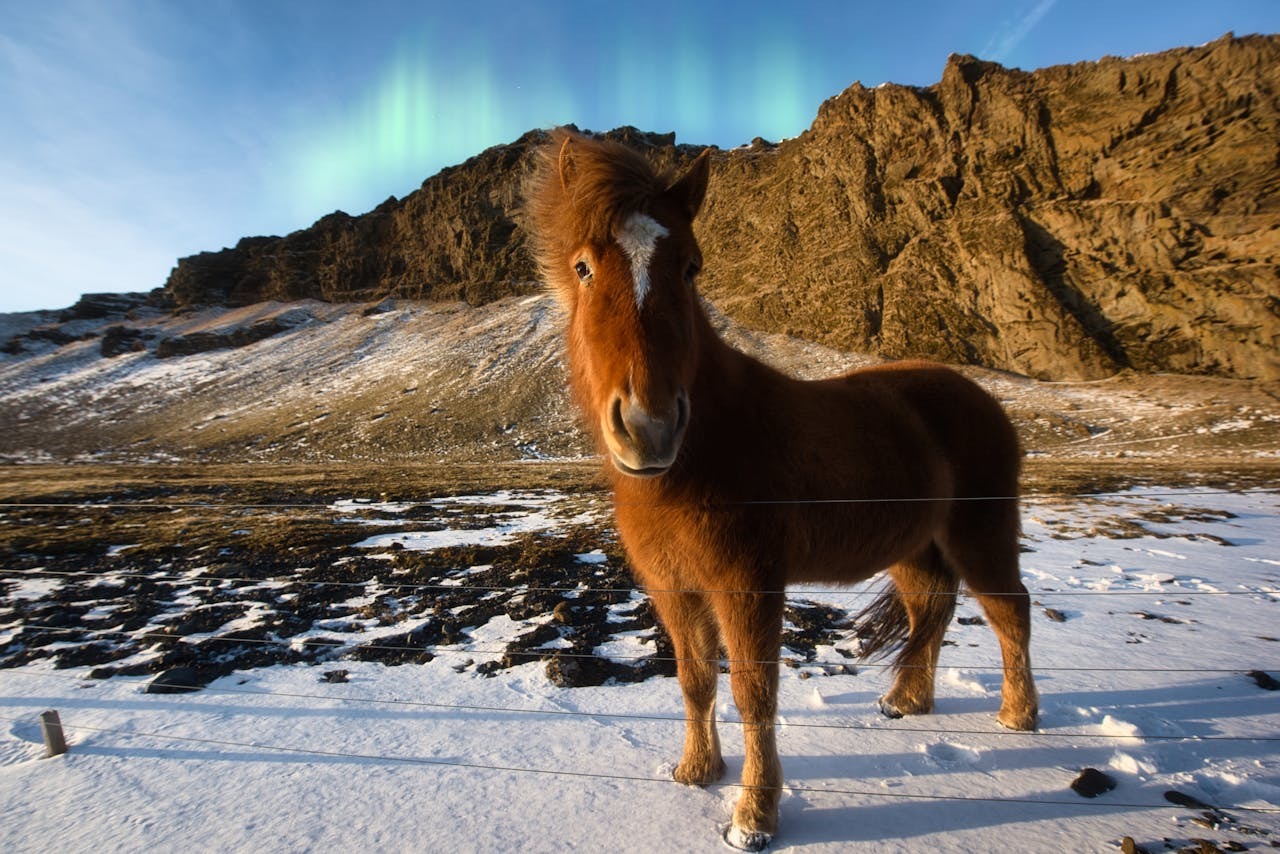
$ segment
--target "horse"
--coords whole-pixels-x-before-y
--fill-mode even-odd
[[[728,659],[732,694],[742,719],[745,753],[740,792],[723,839],[740,850],[761,851],[776,834],[783,777],[774,735],[786,585],[797,582],[854,583],[887,569],[891,583],[865,614],[872,633],[861,652],[869,655],[900,645],[891,686],[879,707],[890,718],[933,711],[935,665],[961,582],[980,603],[1000,643],[1004,669],[999,724],[1018,730],[1034,729],[1039,706],[1029,659],[1030,601],[1019,572],[1018,480],[1022,454],[1015,430],[1001,406],[979,386],[951,369],[926,362],[887,363],[818,381],[795,380],[726,344],[715,331],[696,291],[703,259],[692,227],[707,192],[712,150],[704,150],[682,174],[657,171],[640,153],[620,143],[557,128],[537,150],[525,189],[524,213],[535,262],[565,312],[566,357],[572,396],[593,438],[613,491],[616,526],[631,567],[673,644],[686,715],[683,751],[672,777],[681,783],[707,787],[726,773],[714,713],[722,645]]]

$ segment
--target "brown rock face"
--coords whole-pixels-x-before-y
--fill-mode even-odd
[[[926,89],[855,86],[824,104],[810,132],[773,150],[730,157],[716,178],[701,233],[708,259],[705,288],[730,313],[749,324],[801,334],[838,347],[985,364],[1045,378],[1095,378],[1122,369],[1280,378],[1280,275],[1280,39],[1252,37],[1128,60],[1111,59],[1026,73],[965,57],[951,57],[940,83]]]
[[[535,266],[525,247],[525,234],[517,227],[523,183],[532,165],[531,151],[548,137],[541,131],[531,131],[509,145],[495,146],[457,166],[446,168],[401,200],[391,198],[366,214],[354,217],[340,211],[325,216],[310,227],[282,237],[247,237],[233,248],[181,258],[164,287],[179,306],[219,305],[242,306],[269,300],[284,301],[312,298],[335,302],[368,300],[388,297],[436,300],[463,300],[476,306],[507,296],[538,290]],[[674,134],[659,135],[622,127],[608,135],[646,151],[657,163],[670,164],[701,150],[689,146],[674,147]]]
[[[824,104],[811,128],[794,140],[719,153],[699,231],[706,261],[701,289],[725,311],[751,326],[794,334],[843,349],[979,364],[1052,379],[1098,378],[1125,368],[1280,380],[1280,36],[1252,36],[1149,56],[1056,67],[1028,73],[967,57],[951,57],[939,83],[927,88],[854,86]],[[337,213],[285,238],[246,238],[234,249],[182,259],[166,287],[179,303],[248,303],[266,299],[355,299],[386,295],[483,301],[533,287],[534,272],[517,225],[520,187],[536,132],[440,173],[402,201],[391,200],[360,218]],[[627,129],[618,133],[666,165],[686,160],[698,149]]]
[[[440,300],[464,299],[475,304],[536,288],[534,268],[513,218],[519,204],[525,152],[541,135],[534,132],[509,145],[491,148],[462,164],[439,172],[402,200],[390,199],[366,214],[354,217],[340,211],[323,217],[311,227],[282,237],[243,238],[235,247],[181,259],[165,286],[180,305],[246,305],[267,300],[286,301],[307,298],[346,301],[388,296]]]

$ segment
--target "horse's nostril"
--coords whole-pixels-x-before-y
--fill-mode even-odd
[[[682,388],[677,394],[676,402],[677,406],[676,423],[675,431],[678,436],[688,423],[690,407],[687,393]]]
[[[622,411],[622,401],[621,397],[615,397],[610,405],[609,420],[610,426],[613,431],[619,438],[628,437],[629,433]]]

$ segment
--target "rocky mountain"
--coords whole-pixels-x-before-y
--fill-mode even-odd
[[[892,357],[921,356],[1057,379],[1095,379],[1125,368],[1276,380],[1280,372],[1280,36],[1225,37],[1205,46],[1024,72],[966,56],[951,56],[939,83],[927,88],[855,85],[823,104],[811,128],[796,139],[717,152],[708,202],[698,228],[705,255],[704,293],[731,316],[752,327],[796,335],[834,347]],[[289,236],[246,238],[233,248],[181,259],[164,289],[177,306],[246,305],[270,299],[364,300],[391,296],[481,303],[537,289],[519,222],[520,188],[541,132],[532,132],[431,177],[415,192],[355,218],[339,211]],[[665,165],[679,165],[701,149],[625,128],[614,133]]]
[[[1026,73],[965,57],[951,57],[940,83],[926,89],[853,87],[826,103],[806,135],[763,154],[727,157],[701,234],[709,252],[708,287],[726,310],[752,325],[789,331],[842,347],[990,365],[1045,378],[1091,378],[1126,369],[1280,378],[1280,274],[1280,37],[1251,37],[1132,59],[1112,59]]]

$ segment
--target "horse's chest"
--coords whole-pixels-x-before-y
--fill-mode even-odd
[[[619,502],[617,513],[618,530],[634,569],[644,582],[714,587],[725,572],[758,574],[782,563],[788,537],[782,526],[747,507],[632,507]]]

